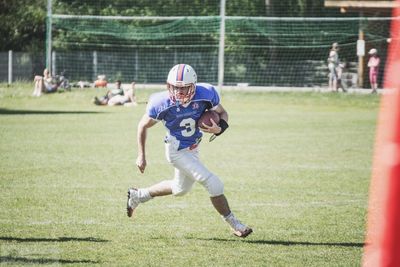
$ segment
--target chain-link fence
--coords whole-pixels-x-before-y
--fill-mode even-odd
[[[11,59],[10,56],[10,51],[5,52],[0,52],[0,82],[10,82],[9,80],[11,77],[11,82],[18,81],[28,81],[33,80],[35,75],[41,75],[45,66],[45,54],[35,54],[23,52],[17,52],[11,51]]]

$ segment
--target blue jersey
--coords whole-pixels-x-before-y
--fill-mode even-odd
[[[147,107],[147,114],[152,118],[163,122],[170,135],[176,138],[179,142],[179,150],[190,146],[199,142],[202,135],[197,125],[198,120],[205,110],[211,109],[219,104],[220,100],[219,96],[215,89],[211,84],[200,83],[196,85],[196,89],[195,94],[190,102],[184,106],[182,105],[177,106],[170,100],[168,91],[153,94],[150,98]]]

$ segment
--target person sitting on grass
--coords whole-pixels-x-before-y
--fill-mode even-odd
[[[107,87],[108,81],[107,83],[106,76],[104,75],[98,75],[98,79],[95,81],[94,82],[94,86],[95,88],[100,87]]]
[[[122,89],[120,80],[117,80],[115,84],[116,85],[116,89],[111,90],[107,91],[106,95],[102,96],[101,98],[95,97],[94,96],[93,102],[94,104],[99,105],[106,105],[111,106],[118,105],[131,106],[136,105],[135,86],[135,82],[131,82],[131,88],[127,90]]]
[[[34,81],[35,85],[34,86],[34,90],[32,95],[35,96],[39,97],[43,93],[53,93],[57,91],[60,84],[57,80],[51,76],[49,71],[46,67],[46,69],[44,69],[43,76],[37,75],[35,76]]]

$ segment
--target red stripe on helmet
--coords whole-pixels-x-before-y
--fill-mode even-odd
[[[185,64],[180,64],[178,68],[177,75],[177,79],[175,80],[179,81],[183,81],[184,72],[185,66]]]

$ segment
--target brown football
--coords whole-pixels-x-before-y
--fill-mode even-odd
[[[202,128],[202,127],[204,128],[202,123],[203,123],[209,126],[212,126],[212,122],[209,120],[212,119],[217,124],[219,123],[220,119],[220,117],[218,113],[214,111],[210,110],[209,110],[207,111],[206,111],[202,114],[197,123],[198,123],[198,127]]]

